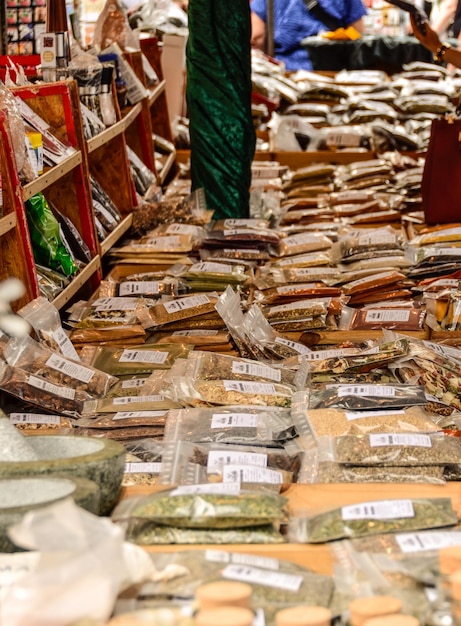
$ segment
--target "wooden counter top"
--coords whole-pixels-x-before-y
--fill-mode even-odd
[[[289,498],[289,506],[292,514],[298,514],[306,511],[317,512],[345,505],[369,501],[389,499],[451,497],[454,507],[461,519],[461,482],[452,482],[445,485],[417,484],[386,484],[382,483],[362,484],[335,484],[293,485],[283,494]],[[173,552],[182,550],[207,549],[231,551],[288,560],[306,566],[319,573],[332,574],[333,568],[333,558],[328,544],[319,545],[287,544],[263,544],[208,545],[198,545],[194,546],[184,545],[152,546],[145,548],[150,552]],[[121,499],[133,496],[146,495],[167,487],[164,486],[135,486],[122,488]]]

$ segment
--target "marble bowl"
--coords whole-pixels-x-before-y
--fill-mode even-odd
[[[78,505],[94,513],[98,513],[100,495],[98,486],[93,481],[81,478],[45,476],[43,477],[30,477],[7,479],[0,480],[0,553],[17,551],[19,548],[8,538],[7,529],[14,524],[20,521],[23,515],[29,511],[37,509],[71,496]]]
[[[111,512],[117,501],[123,477],[125,460],[125,449],[120,443],[111,440],[88,437],[59,435],[35,435],[27,438],[33,449],[37,454],[39,460],[11,461],[0,461],[0,479],[25,477],[41,477],[49,475],[56,475],[72,477],[81,477],[94,481],[100,488],[100,502],[99,515],[107,515]]]

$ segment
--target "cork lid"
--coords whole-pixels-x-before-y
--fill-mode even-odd
[[[329,609],[316,606],[302,605],[300,606],[292,607],[278,611],[275,617],[276,626],[329,626],[332,619],[332,613]]]
[[[461,600],[461,569],[456,570],[449,578],[450,584],[450,589],[452,598],[456,600]]]
[[[199,610],[195,617],[195,622],[196,626],[251,626],[255,617],[253,612],[247,608],[237,607],[223,606],[211,609]]]
[[[443,575],[449,575],[453,573],[457,570],[461,569],[461,546],[450,546],[439,550],[438,555],[440,573]]]
[[[368,620],[364,623],[364,626],[420,626],[420,622],[416,617],[409,615],[394,614],[386,616],[373,618]]]
[[[398,613],[402,610],[402,602],[397,598],[390,596],[371,596],[356,599],[349,604],[350,618],[351,626],[363,626],[365,622],[371,618]]]
[[[201,609],[205,609],[222,606],[233,606],[249,608],[252,589],[251,585],[235,581],[218,581],[205,584],[197,588],[195,595]]]

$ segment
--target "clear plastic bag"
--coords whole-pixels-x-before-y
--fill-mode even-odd
[[[269,445],[275,441],[283,442],[295,437],[297,433],[291,422],[290,411],[286,409],[274,409],[250,407],[245,407],[241,406],[226,406],[219,409],[208,408],[173,410],[169,411],[165,428],[164,443],[172,443],[179,440],[206,443],[219,443],[261,445]]]
[[[305,516],[291,517],[289,524],[289,534],[290,540],[296,543],[322,543],[347,538],[362,537],[384,533],[420,530],[448,526],[453,526],[457,524],[457,516],[452,506],[451,498],[422,498],[403,500],[386,500],[371,502],[365,502],[340,508],[331,509],[322,513],[317,513]]]
[[[309,409],[326,408],[338,408],[352,411],[396,409],[427,404],[424,386],[404,384],[371,385],[358,384],[354,385],[330,384],[325,389],[311,388],[309,392],[308,403]]]
[[[73,345],[66,332],[63,330],[59,313],[55,306],[43,297],[38,297],[30,302],[18,311],[19,315],[28,321],[33,328],[39,340],[52,350],[61,352],[66,357],[79,361],[79,357]]]
[[[163,526],[194,529],[225,529],[251,527],[280,522],[286,515],[286,499],[278,494],[271,493],[250,492],[238,489],[232,491],[223,489],[218,493],[207,485],[198,485],[195,493],[179,488],[162,491],[149,495],[130,498],[120,503],[112,513],[112,520],[117,521],[136,519],[144,519]]]
[[[318,235],[307,233],[300,233],[283,238],[275,251],[276,256],[281,257],[296,255],[316,251],[322,251],[330,249],[332,245],[332,241],[323,235],[316,236]]]
[[[11,339],[5,350],[4,356],[9,365],[16,367],[45,379],[72,389],[86,392],[92,396],[99,397],[105,396],[111,386],[117,382],[116,378],[92,367],[85,366],[79,361],[74,361],[52,350],[28,337]]]
[[[169,301],[162,302],[154,305],[142,315],[141,320],[145,329],[154,327],[158,327],[181,320],[185,320],[205,314],[214,312],[216,303],[218,299],[216,295],[210,294],[199,294],[184,297]]]

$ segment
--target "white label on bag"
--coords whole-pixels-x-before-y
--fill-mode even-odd
[[[327,146],[341,146],[356,147],[360,146],[362,135],[359,133],[333,132],[329,132],[326,138],[326,142]]]
[[[278,559],[248,554],[232,553],[219,550],[205,550],[205,560],[213,562],[241,564],[275,571],[279,570],[280,565]]]
[[[48,415],[44,414],[24,413],[10,413],[10,421],[15,424],[27,423],[32,424],[41,424],[60,425],[61,419],[60,415]]]
[[[147,379],[143,378],[138,378],[140,379],[134,379],[122,381],[122,386],[121,384],[122,389],[131,389],[143,386]]]
[[[177,236],[161,236],[146,240],[148,242],[144,244],[133,244],[133,247],[142,248],[157,248],[163,250],[172,248],[176,248],[180,243],[180,238]]]
[[[432,448],[432,441],[429,435],[419,434],[381,433],[383,434],[369,434],[369,443],[371,447],[392,446],[407,446]]]
[[[124,281],[119,286],[119,290],[120,296],[124,296],[132,294],[147,294],[152,295],[159,294],[159,287],[162,281]]]
[[[243,413],[213,413],[211,421],[211,429],[230,428],[253,428],[257,427],[258,421],[258,416],[253,414]]]
[[[338,397],[341,397],[349,395],[355,395],[363,397],[373,396],[374,397],[394,397],[396,392],[395,387],[379,385],[345,385],[337,387],[337,393]]]
[[[371,323],[372,322],[406,322],[410,319],[411,311],[407,309],[369,309],[365,316],[365,322]]]
[[[219,273],[222,274],[231,274],[234,270],[233,266],[227,264],[215,262],[208,262],[207,261],[194,264],[189,268],[189,272]]]
[[[141,473],[146,473],[159,474],[162,470],[162,462],[126,462],[125,465],[124,472],[132,474]]]
[[[55,342],[57,343],[62,354],[69,358],[80,361],[80,358],[72,342],[66,333],[61,327],[52,332],[52,336]]]
[[[277,395],[274,385],[267,383],[251,382],[245,381],[223,380],[223,384],[226,391],[234,391],[242,393],[253,394]]]
[[[267,467],[267,455],[258,453],[244,452],[237,451],[211,450],[208,454],[207,468],[209,471],[230,464],[253,465],[263,467]]]
[[[317,243],[320,241],[318,237],[314,235],[307,234],[301,233],[302,234],[293,235],[286,238],[282,241],[288,246],[295,246],[300,244],[304,244]]]
[[[4,553],[0,554],[0,591],[1,593],[6,590],[3,589],[15,583],[27,575],[35,572],[37,568],[42,555],[41,552],[35,551],[37,552],[28,552]]]
[[[276,313],[288,311],[294,311],[298,309],[303,310],[307,308],[311,308],[314,306],[318,306],[319,302],[315,300],[311,301],[305,302],[295,302],[282,305],[275,306],[270,308],[267,315],[272,315]],[[320,304],[324,304],[322,301]]]
[[[61,387],[38,378],[34,376],[30,375],[28,378],[28,383],[33,387],[41,389],[50,393],[54,395],[68,399],[74,399],[76,393],[74,389],[65,387]]]
[[[145,411],[131,411],[119,412],[115,413],[113,417],[113,421],[117,420],[121,420],[133,418],[155,418],[164,416],[168,412],[167,410],[159,411],[151,411],[147,410]]]
[[[318,351],[310,351],[306,357],[308,361],[319,361],[324,360],[329,358],[333,358],[345,356],[352,354],[356,354],[358,352],[354,349],[350,349],[345,348],[345,349],[324,350]]]
[[[267,468],[261,468],[253,465],[237,464],[229,464],[222,467],[222,479],[224,483],[232,482],[243,483],[257,483],[282,484],[283,480],[282,472],[281,472]]]
[[[53,369],[63,373],[73,378],[82,382],[87,383],[92,379],[95,374],[93,370],[68,360],[56,354],[52,354],[46,361],[46,365]]]
[[[204,295],[197,295],[179,299],[174,301],[163,303],[163,305],[167,312],[170,314],[183,310],[201,306],[210,303],[211,301],[208,296]]]
[[[375,275],[371,277],[369,276],[353,281],[350,282],[346,285],[349,287],[354,287],[363,285],[369,283],[370,281],[374,281],[373,282],[378,280],[388,278],[386,277],[392,276],[393,272],[389,271],[390,272],[386,272]]]
[[[145,396],[127,396],[115,398],[111,401],[115,405],[135,403],[150,402],[154,403],[163,401],[165,398],[165,396],[159,395],[149,395]]]
[[[461,351],[460,349],[449,346],[437,344],[427,341],[423,341],[423,344],[428,348],[444,356],[452,357],[456,359],[461,360]]]
[[[173,332],[173,336],[198,337],[210,336],[214,336],[218,335],[219,331],[217,330],[206,330],[196,329],[194,330],[182,330]]]
[[[276,292],[280,294],[292,294],[292,293],[296,294],[303,290],[314,289],[318,288],[317,284],[313,282],[300,284],[292,285],[287,285],[281,286],[276,288]]]
[[[232,373],[237,374],[254,376],[280,382],[281,380],[281,371],[275,368],[255,363],[245,363],[237,361],[232,361]]]
[[[346,419],[349,421],[353,421],[353,420],[373,417],[377,417],[395,415],[405,415],[405,410],[400,410],[372,411],[355,411],[345,412]]]
[[[240,484],[236,483],[235,484],[229,483],[205,483],[207,484],[185,485],[179,486],[170,493],[170,495],[211,494],[239,495],[241,490]]]
[[[168,234],[173,233],[183,234],[190,235],[195,235],[200,232],[197,226],[189,225],[185,224],[181,224],[172,224],[167,227],[166,231]]]
[[[242,254],[242,250],[238,249],[232,249],[226,248],[222,251],[226,254],[231,255],[240,255]],[[245,248],[244,251],[245,255],[260,255],[261,251],[258,249]]]
[[[428,252],[428,256],[457,256],[461,255],[461,249],[453,248],[441,248],[433,249],[431,248]]]
[[[155,364],[164,364],[168,357],[169,353],[164,351],[148,350],[143,350],[125,349],[122,353],[119,359],[119,363],[128,362],[133,362]]]
[[[248,235],[249,237],[250,238],[255,236],[255,231],[254,229],[244,228],[239,228],[237,229],[224,229],[223,232],[224,237],[231,237],[243,235]]]
[[[337,276],[338,272],[335,268],[321,268],[309,267],[307,268],[296,268],[293,272],[296,277],[305,277],[311,275],[315,278],[318,278],[318,276],[326,277],[330,276],[331,277]]]
[[[412,553],[437,550],[447,547],[461,545],[461,532],[453,531],[427,531],[416,533],[401,533],[394,535],[396,541],[403,553]]]
[[[222,577],[227,579],[250,583],[254,583],[295,592],[298,592],[303,582],[303,577],[298,575],[275,572],[248,566],[235,564],[230,564],[222,571]]]
[[[287,347],[291,348],[297,352],[302,355],[307,355],[313,352],[306,346],[300,343],[289,340],[282,337],[275,337],[275,343],[287,346]]]
[[[346,521],[349,520],[372,519],[380,520],[385,519],[394,519],[411,518],[415,516],[413,504],[411,500],[388,500],[386,501],[380,501],[361,503],[354,505],[342,507],[341,512],[342,519]]]
[[[93,302],[91,306],[94,306],[96,311],[131,311],[135,309],[138,303],[138,298],[116,297],[108,297],[106,298],[100,298]]]
[[[397,240],[396,236],[391,234],[370,234],[366,235],[363,235],[358,238],[359,245],[367,246],[375,244],[394,244]]]

